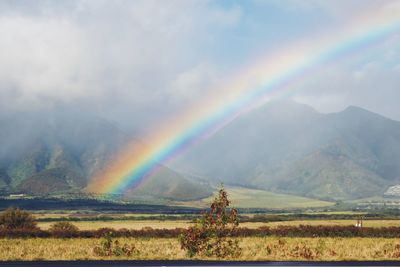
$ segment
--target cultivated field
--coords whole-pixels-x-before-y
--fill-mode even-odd
[[[117,229],[121,229],[123,228],[139,230],[145,227],[150,227],[154,229],[165,229],[186,228],[194,223],[190,221],[184,220],[169,221],[149,220],[114,220],[110,221],[81,221],[71,222],[81,230],[94,230],[105,227]],[[265,226],[273,228],[283,225],[289,226],[310,225],[346,226],[353,225],[357,222],[354,220],[296,220],[294,221],[285,221],[264,223],[262,222],[248,222],[240,223],[240,227],[253,229]],[[364,220],[363,225],[366,227],[381,227],[400,226],[400,220]],[[39,222],[38,225],[41,229],[46,230],[55,222]]]
[[[192,224],[188,221],[168,221],[146,220],[131,220],[133,221],[125,220],[113,220],[111,221],[83,221],[71,222],[81,230],[94,230],[105,227],[117,229],[121,229],[123,228],[139,230],[145,227],[150,227],[154,229],[169,229],[182,228],[186,228]],[[55,222],[39,222],[38,225],[41,229],[46,230]]]
[[[250,237],[239,239],[239,244],[243,249],[241,255],[233,260],[272,260],[276,261],[297,260],[325,260],[329,261],[346,260],[395,260],[400,259],[400,240],[380,238],[305,238]],[[93,248],[101,243],[101,239],[47,239],[33,238],[31,239],[0,239],[0,260],[74,260],[97,259],[114,259],[173,260],[188,259],[184,251],[180,249],[180,245],[177,239],[155,238],[148,239],[140,238],[117,238],[121,244],[126,243],[135,247],[134,252],[131,257],[98,257],[93,252]]]
[[[230,186],[226,188],[229,193],[229,197],[232,202],[231,206],[238,208],[256,208],[279,209],[306,208],[325,207],[334,205],[333,202],[324,201],[303,197],[285,194],[280,194],[262,190],[239,187],[232,187]],[[175,204],[191,207],[197,207],[202,208],[209,207],[209,202],[210,204],[213,200],[216,195],[197,201],[176,202]]]

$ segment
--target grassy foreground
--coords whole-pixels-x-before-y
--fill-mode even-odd
[[[395,260],[400,259],[400,240],[385,238],[303,238],[249,237],[239,239],[242,250],[241,256],[230,260],[266,260],[279,261],[302,260],[322,260],[329,261],[352,260]],[[70,260],[107,259],[174,260],[189,259],[181,248],[177,239],[157,238],[146,239],[142,238],[117,238],[122,243],[126,243],[135,247],[133,255],[129,257],[98,257],[93,252],[93,248],[101,243],[101,239],[49,239],[33,238],[29,239],[0,239],[0,260]],[[197,260],[206,258],[193,258]]]

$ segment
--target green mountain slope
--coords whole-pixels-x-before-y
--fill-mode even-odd
[[[279,193],[334,200],[363,198],[383,194],[389,187],[400,183],[400,123],[360,108],[350,107],[341,112],[329,114],[320,114],[308,106],[289,101],[280,101],[265,105],[242,116],[232,122],[215,134],[180,156],[167,167],[161,165],[158,172],[148,179],[127,197],[158,198],[176,201],[201,199],[210,195],[212,190],[208,183],[217,184],[222,181],[227,184],[248,186]],[[107,121],[84,114],[77,114],[63,111],[50,113],[22,113],[4,116],[0,116],[0,193],[5,194],[17,192],[39,195],[81,192],[86,186],[89,179],[103,170],[116,154],[132,138]]]
[[[114,125],[104,120],[84,114],[74,114],[63,111],[49,114],[43,113],[22,113],[0,118],[0,192],[7,194],[17,192],[33,195],[47,195],[69,193],[75,193],[83,191],[90,179],[106,167],[112,159],[125,144],[132,141],[132,137],[122,132]],[[155,198],[165,198],[185,200],[202,198],[212,194],[209,185],[200,184],[188,179],[168,168],[160,165],[160,171],[152,177],[139,190],[132,193],[146,195]]]
[[[369,195],[383,194],[385,187],[385,183],[382,178],[373,172],[359,165],[342,154],[333,154],[328,151],[321,149],[282,169],[276,172],[264,173],[254,179],[253,183],[258,184],[276,191],[295,193],[310,197],[319,198],[339,199],[360,198]]]
[[[278,101],[258,108],[232,122],[219,132],[177,159],[171,166],[197,176],[210,177],[216,181],[255,187],[275,191],[328,199],[349,199],[382,194],[389,186],[400,183],[400,127],[400,123],[360,108],[350,107],[341,112],[330,114],[321,114],[307,106],[289,101]]]

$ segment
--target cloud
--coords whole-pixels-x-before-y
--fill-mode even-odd
[[[223,7],[204,1],[187,1],[183,0],[161,1],[148,0],[144,1],[83,1],[7,1],[1,3],[0,22],[0,101],[1,109],[27,109],[49,107],[62,104],[80,105],[88,109],[105,114],[139,114],[144,122],[148,116],[157,116],[160,112],[160,108],[151,109],[148,105],[161,106],[166,102],[170,102],[177,106],[181,105],[178,100],[188,100],[188,96],[197,97],[198,91],[207,85],[207,80],[212,79],[213,61],[207,59],[208,55],[207,48],[218,42],[219,31],[233,27],[240,21],[242,13],[240,6]]]
[[[260,0],[252,0],[258,5],[274,5],[286,10],[308,12],[317,11],[321,12],[322,11],[329,14],[341,17],[354,15],[356,13],[361,13],[367,10],[376,9],[382,9],[380,8],[390,9],[391,6],[397,4],[395,0],[383,0],[379,1],[371,0],[363,0],[341,1],[317,0],[272,0],[268,1]]]
[[[2,98],[4,105],[15,102],[22,105],[35,104],[41,101],[41,98],[61,98],[68,101],[83,94],[85,84],[77,80],[83,71],[79,63],[84,61],[81,44],[81,33],[77,27],[69,22],[64,20],[48,19],[35,19],[15,16],[13,17],[0,17],[0,35],[4,37],[0,41],[0,85],[1,91],[15,90],[16,94],[12,94],[13,99],[6,99]]]
[[[315,80],[309,82],[302,86],[300,90],[293,96],[296,101],[314,106],[318,110],[322,112],[336,112],[341,110],[350,105],[356,105],[381,114],[393,119],[400,120],[400,110],[397,104],[400,94],[399,88],[400,78],[398,65],[393,65],[391,59],[389,59],[383,56],[379,57],[375,57],[373,61],[369,61],[359,65],[352,64],[348,61],[330,69]],[[382,51],[381,55],[386,53]]]
[[[64,105],[95,113],[121,123],[128,127],[146,127],[183,109],[213,89],[212,85],[225,77],[230,77],[234,70],[255,60],[260,53],[272,53],[268,49],[281,47],[283,42],[289,42],[313,30],[314,20],[320,21],[318,32],[343,18],[348,19],[373,8],[386,9],[396,3],[391,1],[359,1],[280,1],[226,2],[195,0],[180,0],[162,1],[150,0],[124,1],[87,0],[43,1],[0,1],[0,89],[0,111],[52,108]],[[385,51],[384,59],[372,58],[367,62],[376,62],[374,68],[369,68],[365,59],[356,64],[347,62],[339,64],[336,69],[311,83],[295,97],[324,110],[336,110],[348,104],[358,104],[368,106],[376,94],[372,86],[386,92],[394,100],[398,94],[394,91],[399,71],[399,36],[394,36],[378,51]],[[277,17],[274,12],[264,13],[272,6],[292,11],[297,17]],[[395,108],[391,108],[391,117],[399,113]],[[386,103],[375,108],[381,109]],[[332,16],[325,20],[326,14]],[[387,105],[393,105],[389,99]]]
[[[305,84],[299,85],[297,90],[293,97],[297,101],[310,105],[322,112],[337,112],[351,105],[359,106],[381,114],[393,119],[400,120],[400,110],[396,104],[397,100],[400,96],[399,83],[400,85],[400,78],[398,70],[398,63],[400,59],[400,49],[398,45],[400,41],[400,37],[399,32],[388,35],[383,39],[374,42],[350,55],[343,58],[338,62],[322,69],[320,74],[312,77]],[[379,10],[385,14],[389,14],[400,7],[396,1],[373,2],[366,1],[366,6],[371,10]]]
[[[202,90],[209,87],[219,79],[218,75],[221,71],[213,64],[209,62],[202,62],[176,76],[176,79],[171,82],[168,88],[168,92],[174,100],[180,101],[184,100],[187,101],[193,99],[198,99],[201,95]]]

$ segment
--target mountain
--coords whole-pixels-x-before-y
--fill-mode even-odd
[[[126,143],[131,142],[132,137],[124,133],[115,125],[105,120],[87,114],[72,112],[68,110],[58,110],[51,113],[40,112],[22,113],[17,113],[10,115],[4,115],[0,117],[0,191],[6,194],[17,192],[26,193],[30,195],[46,195],[82,192],[91,177],[102,170]],[[165,198],[182,200],[202,198],[211,194],[211,189],[206,185],[195,182],[162,165],[159,172],[148,180],[140,190],[131,194],[157,198]]]
[[[288,194],[328,200],[342,200],[381,196],[389,189],[400,184],[400,123],[358,107],[350,107],[338,113],[321,114],[309,106],[290,101],[282,100],[268,103],[243,115],[230,123],[214,135],[188,150],[167,166],[160,166],[159,171],[127,196],[133,199],[166,199],[180,201],[200,199],[212,195],[210,184],[223,183],[251,188],[266,190],[280,194]],[[83,192],[89,180],[104,169],[116,154],[135,138],[123,132],[113,123],[86,113],[79,113],[68,110],[58,110],[50,113],[42,112],[18,113],[0,116],[0,193],[7,194],[20,192],[32,195],[50,195]],[[147,146],[137,139],[136,146]]]
[[[324,199],[352,199],[383,194],[391,185],[400,184],[400,129],[400,123],[358,107],[350,107],[340,113],[322,114],[308,106],[291,101],[275,101],[253,110],[232,122],[217,133],[187,152],[171,163],[172,167],[197,176],[206,177],[218,181],[269,190],[276,192],[288,193]]]

